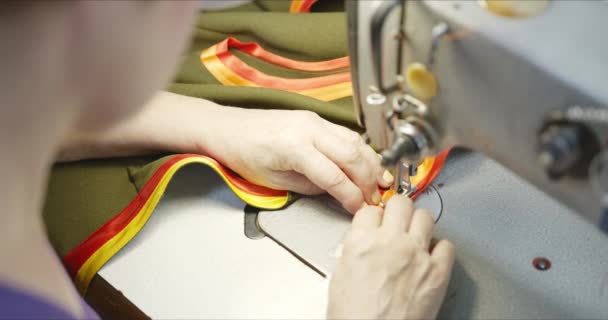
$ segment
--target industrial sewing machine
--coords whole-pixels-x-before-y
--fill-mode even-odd
[[[369,143],[382,150],[384,166],[396,168],[396,190],[406,194],[416,192],[408,180],[421,160],[453,146],[462,146],[478,152],[453,152],[434,184],[417,198],[417,206],[429,208],[435,215],[435,237],[450,239],[457,246],[457,259],[448,293],[439,317],[460,319],[605,318],[608,313],[608,250],[606,234],[608,230],[608,58],[608,31],[604,19],[608,14],[608,1],[425,1],[377,0],[373,1],[346,1],[354,99],[360,125],[364,127]],[[326,276],[332,273],[343,237],[348,231],[350,218],[328,199],[303,198],[280,212],[260,212],[258,222],[263,231]]]
[[[370,143],[383,150],[383,164],[397,166],[396,188],[404,192],[412,191],[408,179],[419,161],[453,145],[459,145],[480,151],[493,158],[601,227],[608,232],[608,86],[608,29],[604,22],[608,9],[608,1],[595,1],[571,3],[559,1],[421,1],[382,0],[378,1],[346,1],[348,16],[350,49],[355,101],[359,123],[364,127]]]

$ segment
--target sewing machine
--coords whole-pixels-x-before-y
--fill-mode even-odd
[[[420,160],[453,145],[463,146],[483,152],[531,182],[608,232],[608,50],[608,45],[599,39],[608,39],[608,30],[602,22],[608,10],[607,2],[586,2],[575,5],[556,1],[424,1],[383,0],[379,1],[347,1],[350,52],[358,122],[365,128],[370,142],[381,149],[385,165],[397,165],[398,178],[396,187],[406,192],[412,191],[407,179]]]
[[[416,192],[409,180],[420,160],[456,145],[478,151],[473,153],[454,150],[434,184],[416,200],[418,206],[431,207],[436,223],[435,237],[452,239],[458,249],[456,265],[440,318],[529,318],[604,318],[608,313],[608,264],[606,260],[608,238],[599,230],[608,231],[608,119],[608,45],[602,41],[608,34],[603,22],[608,10],[608,2],[526,1],[423,1],[377,0],[378,1],[346,1],[354,98],[359,124],[365,128],[369,144],[382,150],[384,166],[395,168],[397,178],[394,189],[406,194]],[[349,217],[328,200],[308,198],[278,213],[261,212],[257,221],[263,230],[323,274],[332,274],[343,236],[347,233]]]
[[[440,317],[464,319],[605,318],[608,313],[608,239],[598,226],[606,228],[607,186],[608,89],[608,45],[603,42],[608,35],[603,19],[608,12],[608,3],[597,1],[582,2],[556,1],[510,9],[490,2],[464,1],[347,1],[355,98],[360,124],[365,126],[369,142],[382,149],[385,164],[401,172],[395,188],[407,193],[413,191],[407,180],[419,160],[456,144],[480,151],[474,153],[455,148],[435,182],[417,199],[417,205],[431,208],[436,216],[436,238],[448,238],[457,245],[457,260]],[[185,317],[194,318],[323,318],[326,290],[323,276],[330,276],[340,252],[340,244],[349,227],[351,216],[326,196],[303,198],[281,211],[247,210],[211,170],[192,166],[178,173],[151,219],[139,236],[101,270],[100,274],[150,316],[157,318]]]

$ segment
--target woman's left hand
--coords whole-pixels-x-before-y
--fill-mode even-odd
[[[377,204],[381,199],[378,187],[389,187],[392,183],[392,176],[381,167],[379,156],[361,139],[360,135],[344,127],[331,123],[308,111],[246,109],[222,106],[209,101],[165,92],[161,92],[137,115],[103,132],[73,132],[65,140],[58,160],[66,161],[90,158],[125,156],[161,151],[170,151],[208,154],[250,181],[270,188],[288,190],[308,195],[327,192],[337,199],[347,210],[353,214],[365,204]]]
[[[365,204],[378,204],[381,199],[378,186],[387,187],[392,183],[392,177],[380,166],[380,158],[374,150],[364,142],[358,133],[325,120],[310,111],[235,109],[225,111],[231,112],[230,121],[214,132],[216,143],[210,143],[200,148],[212,156],[252,182],[272,188],[289,190],[304,194],[316,194],[327,192],[343,204],[344,208],[353,214]]]

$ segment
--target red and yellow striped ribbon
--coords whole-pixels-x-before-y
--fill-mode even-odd
[[[414,200],[420,193],[424,191],[439,174],[442,168],[451,149],[452,148],[448,148],[437,155],[433,157],[429,157],[425,158],[421,164],[417,168],[417,173],[409,179],[411,183],[416,186],[416,190],[411,196]]]
[[[77,289],[84,295],[91,280],[101,267],[129,242],[143,227],[156,207],[172,177],[179,169],[188,164],[197,163],[209,166],[220,175],[225,182],[238,197],[248,204],[265,209],[280,209],[290,201],[290,192],[270,189],[253,184],[243,179],[211,158],[205,156],[190,154],[175,155],[159,167],[131,203],[113,218],[92,234],[85,240],[63,257],[65,265],[75,281]]]
[[[310,72],[323,71],[330,71],[344,69],[349,67],[348,57],[316,62],[300,61],[291,59],[277,55],[265,50],[258,43],[243,43],[231,37],[203,51],[200,56],[201,61],[210,73],[223,85],[238,86],[260,87],[286,91],[304,95],[324,101],[332,101],[353,95],[350,75],[348,71],[327,75],[303,79],[282,78],[266,74],[248,65],[229,51],[231,48],[248,54],[257,58],[281,67]]]
[[[291,13],[306,13],[310,12],[311,8],[318,0],[292,0],[289,11]]]
[[[426,189],[439,174],[451,149],[450,147],[436,156],[425,158],[422,163],[418,166],[416,175],[410,177],[410,181],[415,187],[415,191],[410,196],[410,198],[415,199]],[[391,197],[397,193],[394,189],[384,190],[382,194],[382,203],[386,203]]]
[[[243,179],[211,158],[201,155],[183,154],[172,157],[160,166],[129,205],[62,258],[77,287],[82,294],[86,293],[89,284],[97,272],[141,230],[150,217],[165,191],[168,184],[176,172],[185,165],[195,163],[206,165],[210,167],[219,174],[232,191],[245,202],[256,207],[269,210],[283,208],[290,200],[290,194],[286,191],[275,190],[256,185]],[[418,169],[417,175],[411,178],[411,182],[416,185],[417,191],[410,197],[415,198],[430,184],[439,173],[450,150],[446,150],[437,156],[425,159]]]

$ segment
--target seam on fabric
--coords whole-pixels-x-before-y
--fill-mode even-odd
[[[135,189],[136,193],[140,193],[141,191],[140,189],[135,182],[135,178],[132,171],[132,166],[128,166],[124,169],[126,169],[128,178],[130,183],[133,187]]]

